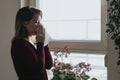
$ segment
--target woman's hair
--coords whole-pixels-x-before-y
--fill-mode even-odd
[[[17,38],[15,37],[20,38],[24,38],[28,37],[28,32],[25,25],[24,25],[27,20],[28,22],[36,15],[34,14],[39,14],[42,18],[42,11],[38,9],[34,8],[31,8],[27,6],[28,7],[23,7],[19,9],[16,15],[15,24],[15,34],[14,38]]]

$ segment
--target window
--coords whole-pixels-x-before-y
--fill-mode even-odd
[[[39,0],[37,4],[39,5],[38,8],[40,8],[43,12],[43,21],[42,21],[48,33],[52,38],[52,40],[50,44],[51,49],[58,48],[62,48],[66,45],[68,45],[68,46],[71,51],[80,52],[99,52],[97,51],[104,53],[106,50],[106,43],[105,28],[104,28],[106,20],[106,15],[107,15],[104,9],[106,9],[106,7],[105,0],[91,0],[93,1],[87,0]]]
[[[93,1],[87,0],[50,0],[52,1],[46,0],[44,0],[40,2],[40,9],[42,9],[44,17],[43,16],[43,21],[48,32],[51,36],[53,39],[60,40],[100,40],[100,17],[101,7],[100,9],[101,1],[99,0],[91,0]],[[88,8],[90,9],[92,10],[88,10]],[[95,31],[92,30],[94,29]],[[93,35],[95,36],[90,36]],[[73,5],[75,6],[72,6]],[[98,34],[95,34],[96,33]]]

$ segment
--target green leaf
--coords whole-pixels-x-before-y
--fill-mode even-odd
[[[113,31],[114,31],[115,27],[113,24],[110,24],[108,27]]]
[[[87,75],[85,75],[84,80],[88,80],[90,77]]]
[[[55,76],[50,80],[59,80],[57,76]]]
[[[64,80],[65,79],[65,75],[62,73],[58,75],[60,79],[60,80]]]
[[[76,77],[76,80],[81,80],[81,78],[80,77]]]
[[[114,40],[115,44],[116,45],[120,45],[120,37],[115,36],[118,37]]]
[[[106,29],[106,33],[109,33],[110,31],[110,29]]]
[[[118,60],[117,65],[120,65],[120,60]]]
[[[96,78],[92,78],[91,80],[98,80]]]
[[[117,36],[117,34],[113,34],[111,37],[112,40],[115,40]]]
[[[116,45],[115,50],[118,50],[118,47]]]

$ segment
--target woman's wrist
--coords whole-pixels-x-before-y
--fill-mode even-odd
[[[45,45],[44,44],[43,42],[37,42],[37,44]]]

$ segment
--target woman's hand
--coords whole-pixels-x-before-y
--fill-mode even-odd
[[[41,23],[40,26],[39,24],[37,28],[36,39],[37,43],[40,42],[44,43],[45,39],[45,29]]]

